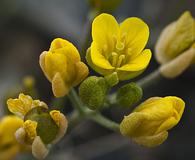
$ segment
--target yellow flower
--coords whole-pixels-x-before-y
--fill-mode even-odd
[[[159,97],[154,97],[147,100],[140,105],[129,115],[124,117],[124,118],[120,125],[120,130],[122,134],[122,135],[127,136],[131,138],[137,143],[141,145],[149,147],[153,147],[159,145],[165,141],[168,136],[168,130],[174,127],[180,120],[184,110],[185,104],[183,100],[177,97],[172,96],[168,96],[163,98]]]
[[[157,60],[162,66],[160,67],[160,71],[163,76],[167,78],[174,78],[180,75],[190,66],[195,63],[195,49],[193,44],[195,43],[195,21],[193,17],[191,15],[189,11],[187,11],[182,14],[178,20],[173,22],[166,27],[165,28],[160,35],[156,45],[155,48],[155,56]]]
[[[0,160],[10,160],[12,159],[18,154],[22,151],[23,146],[17,142],[14,135],[17,129],[21,127],[23,123],[23,121],[19,118],[15,116],[4,116],[0,121]]]
[[[50,144],[54,144],[60,140],[65,134],[67,129],[68,123],[66,117],[59,111],[55,110],[49,111],[47,106],[45,103],[38,100],[33,100],[30,96],[22,94],[20,94],[18,99],[8,99],[7,103],[9,111],[23,118],[24,122],[17,130],[15,134],[16,138],[19,142],[23,144],[32,145],[32,152],[35,157],[39,159],[43,159],[47,155],[49,151],[48,146]]]
[[[113,16],[105,13],[100,15],[95,18],[92,24],[92,37],[93,41],[90,48],[87,53],[86,59],[87,59],[89,65],[97,72],[103,75],[108,75],[116,71],[120,80],[126,80],[137,76],[143,72],[149,63],[151,56],[151,51],[148,49],[144,49],[149,37],[149,29],[146,23],[144,23],[141,19],[134,17],[129,18],[120,24],[118,24],[116,20]]]
[[[81,61],[79,53],[75,46],[71,43],[66,40],[59,38],[57,38],[52,41],[49,51],[44,51],[40,56],[40,65],[45,75],[52,84],[52,88],[53,92],[56,97],[61,97],[65,95],[69,92],[70,88],[75,86],[79,84],[88,74],[88,67],[82,62]]]

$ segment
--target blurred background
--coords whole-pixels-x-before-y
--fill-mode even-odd
[[[33,93],[33,95],[48,103],[52,103],[53,96],[50,84],[42,73],[38,63],[39,56],[41,52],[48,49],[51,41],[58,36],[69,40],[75,44],[81,53],[85,53],[82,48],[86,49],[89,45],[90,41],[85,44],[85,39],[89,33],[90,29],[89,25],[92,15],[92,8],[87,0],[18,0],[16,1],[0,0],[0,74],[0,117],[6,114],[5,103],[6,98],[24,88],[24,76],[31,75],[34,77],[36,89]],[[98,125],[92,122],[85,121],[78,125],[59,143],[53,148],[50,154],[46,159],[51,160],[55,158],[57,160],[115,160],[172,160],[195,159],[194,149],[195,145],[195,70],[194,67],[187,71],[181,76],[173,80],[169,80],[163,79],[159,82],[144,90],[144,95],[143,100],[152,96],[157,96],[176,95],[184,99],[186,103],[186,107],[185,112],[181,121],[174,129],[169,132],[169,138],[165,143],[158,147],[150,149],[141,147],[133,143],[129,140]],[[121,4],[111,10],[105,11],[111,13],[116,17],[118,21],[123,21],[125,18],[135,16],[142,18],[150,26],[150,37],[148,47],[153,50],[156,41],[163,27],[175,20],[186,10],[191,11],[192,15],[195,16],[195,1],[191,0],[122,0]],[[104,111],[105,115],[114,120],[120,122],[125,114],[129,113],[131,110],[125,110],[115,107],[108,111]],[[139,78],[143,77],[157,68],[158,64],[153,56],[149,67]],[[64,105],[63,109],[65,113],[69,113],[71,109],[70,101],[66,100],[58,99],[56,105],[57,107],[59,102]],[[17,157],[18,160],[30,160],[34,158],[29,154],[22,154]]]

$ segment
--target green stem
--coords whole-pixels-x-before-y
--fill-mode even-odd
[[[86,106],[83,105],[78,96],[75,90],[73,89],[72,88],[68,96],[72,103],[75,109],[75,111],[70,115],[68,119],[69,119],[69,123],[71,128],[81,120],[81,119],[88,118],[107,128],[115,131],[119,131],[119,124],[116,123],[110,120],[102,115],[98,112],[97,111],[93,111],[89,110]]]
[[[96,111],[92,111],[87,108],[87,107],[83,105],[76,92],[74,89],[72,89],[69,94],[68,96],[72,103],[76,111],[73,112],[72,116],[69,117],[70,125],[71,123],[74,127],[74,124],[79,122],[81,119],[88,118],[105,127],[114,131],[119,132],[119,124],[105,117],[100,113]],[[155,82],[159,81],[162,77],[159,71],[159,68],[144,78],[137,82],[142,88],[144,88],[148,86],[153,84]],[[116,94],[112,94],[110,97],[110,104],[114,104],[115,102],[115,100]]]
[[[73,106],[79,113],[80,114],[85,114],[85,108],[84,108],[82,103],[79,98],[75,90],[73,89],[71,89],[68,95],[68,97],[73,105]]]
[[[145,89],[146,88],[151,85],[152,85],[162,79],[162,76],[159,70],[159,68],[155,70],[142,79],[137,82],[137,83],[140,87]]]
[[[119,124],[105,117],[99,113],[96,113],[96,114],[89,117],[91,119],[101,125],[105,127],[106,128],[107,128],[116,132],[119,132]]]
[[[82,118],[82,115],[80,114],[79,113],[77,110],[75,110],[69,115],[68,116],[68,130],[72,130],[72,128],[78,124]]]

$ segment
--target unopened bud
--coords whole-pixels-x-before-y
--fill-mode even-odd
[[[87,105],[89,108],[93,110],[100,109],[103,105],[106,95],[108,88],[108,86],[105,79],[102,77],[90,76],[92,77],[89,77],[83,81],[79,88],[79,95],[83,103]]]
[[[139,101],[142,97],[143,93],[141,88],[135,83],[132,82],[123,86],[117,91],[117,95],[116,100],[117,98],[117,103],[123,107],[130,107],[134,104],[138,102],[139,102]]]

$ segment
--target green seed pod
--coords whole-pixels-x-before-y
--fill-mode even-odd
[[[24,121],[28,120],[32,120],[37,122],[37,127],[36,132],[37,130],[37,135],[41,137],[42,141],[46,144],[48,144],[54,140],[55,139],[58,132],[59,131],[59,127],[57,125],[51,117],[49,113],[48,109],[41,107],[36,107],[32,109],[25,115],[24,120]]]
[[[123,86],[117,91],[117,95],[116,97],[117,103],[123,107],[130,107],[134,104],[138,102],[139,102],[139,101],[142,97],[143,93],[142,90],[136,83],[132,82]]]
[[[87,105],[89,108],[93,110],[100,109],[103,105],[106,95],[108,88],[108,86],[104,78],[102,77],[91,76],[89,77],[83,81],[79,88],[79,95],[83,103]]]
[[[119,81],[118,77],[117,72],[113,72],[113,73],[104,77],[109,86],[112,87],[116,85],[116,83],[117,85]]]

